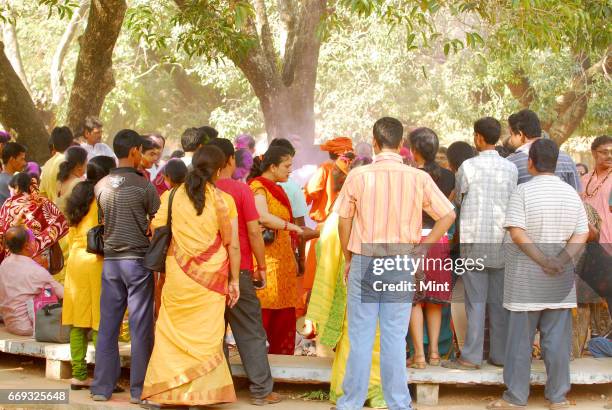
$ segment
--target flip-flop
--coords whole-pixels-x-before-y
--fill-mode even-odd
[[[503,399],[498,399],[488,404],[486,407],[487,410],[505,410],[524,409],[527,407],[525,406],[517,405],[510,403]]]
[[[441,358],[439,354],[434,355],[430,355],[429,360],[429,364],[432,366],[440,366],[441,364]]]

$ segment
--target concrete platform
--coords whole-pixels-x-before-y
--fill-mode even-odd
[[[423,370],[407,369],[410,383],[416,384],[417,400],[420,404],[435,405],[438,401],[439,384],[496,385],[503,385],[503,369],[485,364],[482,369],[474,371],[454,370],[430,366]],[[64,379],[70,377],[70,349],[68,344],[38,343],[31,338],[12,335],[0,325],[0,352],[37,357],[46,359],[46,377],[52,379]],[[332,358],[297,356],[269,355],[269,359],[273,378],[277,381],[293,383],[329,383],[331,379]],[[601,359],[583,358],[571,361],[571,383],[577,385],[604,384],[612,384],[612,358]],[[535,385],[543,385],[546,381],[546,374],[543,361],[533,361],[530,384]],[[247,377],[238,354],[233,354],[229,361],[234,377]],[[120,351],[122,367],[130,367],[130,344],[120,343]],[[88,363],[94,363],[95,348],[90,344],[86,359]]]

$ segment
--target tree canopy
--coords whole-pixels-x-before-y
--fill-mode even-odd
[[[610,133],[612,6],[607,0],[451,1],[365,0],[242,0],[41,0],[30,2],[4,1],[1,10],[4,52],[0,57],[0,122],[26,142],[44,142],[52,125],[67,123],[76,129],[86,114],[100,115],[109,134],[126,127],[159,131],[174,139],[187,127],[210,123],[228,137],[244,132],[272,137],[299,134],[308,142],[342,134],[369,140],[373,120],[383,115],[395,115],[407,125],[423,124],[434,128],[444,140],[471,139],[471,123],[481,115],[492,115],[502,120],[515,110],[529,106],[541,115],[546,131],[560,143],[572,136]],[[34,150],[36,158],[43,158],[45,153]]]

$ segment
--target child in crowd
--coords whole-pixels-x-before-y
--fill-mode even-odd
[[[171,159],[165,166],[162,172],[163,172],[164,180],[166,185],[169,189],[173,189],[183,183],[187,174],[187,166],[181,160],[177,159]]]

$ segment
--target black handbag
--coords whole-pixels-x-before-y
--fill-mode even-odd
[[[165,273],[165,264],[168,251],[172,237],[171,225],[172,219],[172,202],[177,188],[174,188],[170,194],[169,200],[167,221],[166,225],[156,229],[152,238],[148,249],[144,257],[143,266],[151,271]]]
[[[264,228],[262,232],[264,243],[266,245],[272,244],[276,238],[277,232],[276,230],[267,228]]]
[[[35,340],[39,342],[56,343],[68,343],[70,339],[70,334],[71,326],[66,325],[62,325],[62,305],[58,303],[47,305],[41,308],[36,312],[35,321]]]
[[[99,201],[100,197],[96,199],[98,210],[98,225],[90,229],[87,233],[87,242],[86,251],[93,254],[104,255],[104,226],[102,222],[102,217],[100,205]]]

